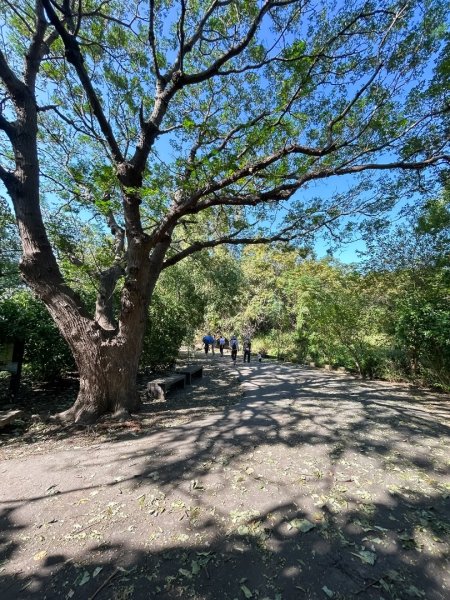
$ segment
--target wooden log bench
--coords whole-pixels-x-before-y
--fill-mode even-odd
[[[173,387],[180,387],[184,388],[186,384],[186,376],[180,373],[180,374],[169,375],[169,376],[156,379],[151,381],[148,385],[155,384],[161,388],[165,397],[169,390]]]
[[[0,411],[0,429],[4,427],[20,417],[24,414],[23,411],[19,410],[14,410],[6,411],[1,410],[3,411]]]
[[[203,375],[203,367],[198,365],[194,366],[190,366],[182,367],[176,369],[176,373],[184,374],[186,378],[186,382],[189,386],[192,382],[192,379],[196,377],[201,378]]]

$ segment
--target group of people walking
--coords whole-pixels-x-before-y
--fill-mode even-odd
[[[203,337],[204,350],[206,356],[209,352],[210,348],[213,355],[217,346],[222,357],[227,342],[226,338],[221,333],[216,336],[214,336],[209,333]],[[237,358],[237,354],[240,348],[240,346],[236,335],[234,333],[229,340],[229,347],[231,351],[231,357],[233,362],[236,362]],[[243,362],[250,362],[251,352],[251,340],[247,337],[243,342]],[[260,355],[258,355],[258,360],[261,361]]]

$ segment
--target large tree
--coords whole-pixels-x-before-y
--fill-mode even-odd
[[[46,305],[73,352],[80,374],[80,390],[75,404],[63,418],[89,423],[107,410],[121,415],[137,407],[136,374],[149,302],[162,270],[199,251],[220,245],[301,239],[355,211],[374,212],[380,208],[362,175],[374,173],[373,190],[381,183],[376,174],[402,171],[411,174],[448,165],[448,100],[444,83],[449,74],[445,56],[445,1],[355,1],[331,8],[329,2],[318,0],[151,0],[126,2],[90,0],[2,0],[0,55],[0,177],[12,200],[22,242],[21,272],[25,280]],[[104,216],[104,251],[95,273],[98,296],[95,311],[91,314],[69,284],[53,245],[66,235],[54,225],[61,215],[88,223],[91,215]],[[307,190],[313,183],[340,178],[347,189],[352,175],[361,177],[350,193],[315,197]],[[79,241],[59,246],[82,269],[83,246]],[[112,301],[116,289],[120,291],[120,303],[115,311]],[[409,186],[424,180],[406,177]],[[40,205],[46,198],[44,217]]]

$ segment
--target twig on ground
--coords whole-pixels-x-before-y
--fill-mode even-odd
[[[94,600],[94,599],[111,581],[120,571],[119,569],[115,569],[113,573],[104,581],[89,599],[90,600]]]
[[[382,577],[379,578],[373,581],[366,585],[355,593],[355,595],[357,595],[361,593],[366,591],[369,588],[378,583],[379,583],[382,578]]]
[[[103,520],[101,519],[96,521],[95,521],[87,525],[82,528],[75,530],[71,532],[71,535],[75,535],[80,533],[93,526],[100,523]]]

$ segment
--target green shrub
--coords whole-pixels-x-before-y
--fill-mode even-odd
[[[188,332],[187,318],[182,307],[173,302],[172,304],[166,299],[155,293],[149,312],[149,321],[147,325],[147,330],[144,338],[143,349],[140,362],[141,368],[149,368],[154,371],[162,371],[171,368],[174,364],[178,354],[179,349]]]
[[[41,381],[46,381],[61,377],[66,371],[75,370],[75,365],[69,347],[59,332],[42,302],[33,297],[29,291],[23,290],[9,296],[0,298],[0,339],[6,340],[21,339],[25,340],[24,367],[24,373],[29,373],[32,378]]]

